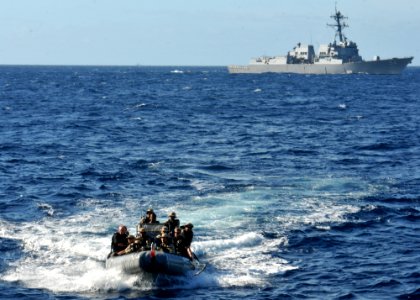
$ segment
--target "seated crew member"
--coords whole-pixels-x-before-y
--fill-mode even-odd
[[[150,238],[147,235],[145,228],[140,228],[139,232],[137,236],[136,241],[140,246],[141,251],[148,250],[151,248],[151,244],[152,242]]]
[[[169,219],[163,224],[168,228],[170,234],[173,238],[174,234],[174,232],[175,228],[180,226],[180,222],[179,219],[176,218],[176,214],[177,213],[173,212],[168,215]]]
[[[169,234],[168,227],[164,226],[162,226],[160,232],[161,235],[165,233],[168,234]]]
[[[163,233],[160,237],[160,244],[157,249],[166,253],[174,253],[175,251],[173,246],[170,242],[169,236],[165,233]]]
[[[154,241],[157,247],[158,246],[159,246],[161,242],[161,238],[163,234],[164,234],[168,235],[168,239],[169,237],[168,232],[168,228],[165,226],[163,226],[160,231],[160,234],[155,237],[155,241]]]
[[[181,229],[177,227],[174,231],[174,235],[173,242],[176,254],[182,256],[189,258],[191,260],[193,260],[193,258],[191,250],[185,246],[185,241],[184,237],[181,233]]]
[[[112,250],[110,254],[110,256],[118,255],[118,252],[125,249],[128,245],[128,242],[127,237],[129,233],[128,234],[127,227],[124,225],[119,225],[118,231],[113,234],[111,246]]]
[[[140,247],[138,243],[136,243],[135,238],[133,235],[129,235],[127,238],[128,242],[128,246],[125,249],[118,252],[117,255],[122,255],[139,251],[140,249]]]

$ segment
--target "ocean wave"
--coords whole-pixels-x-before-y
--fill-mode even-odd
[[[289,235],[289,247],[295,249],[293,250],[300,249],[304,249],[305,253],[314,252],[313,248],[319,248],[323,249],[334,248],[344,243],[344,239],[338,235],[335,235],[331,233],[325,234],[321,234],[314,232],[312,236],[305,232],[291,231]]]
[[[116,181],[125,180],[131,178],[135,177],[134,176],[130,171],[117,171],[113,172],[107,171],[103,171],[96,169],[92,168],[88,168],[88,169],[81,171],[81,175],[85,177],[93,177],[97,179],[97,180],[101,182]]]
[[[407,299],[416,299],[420,298],[420,288],[417,289],[411,292],[402,294],[398,296],[398,299],[402,299],[400,300]]]
[[[156,161],[151,161],[143,159],[139,159],[127,165],[131,169],[143,170],[146,169],[157,169],[161,163],[162,162]]]
[[[211,171],[230,171],[235,169],[226,165],[214,164],[213,165],[203,166],[202,165],[201,169]]]
[[[383,288],[392,286],[396,286],[401,285],[401,282],[397,281],[399,280],[391,279],[385,279],[383,280],[381,279],[370,286],[370,288],[375,289],[379,288]]]
[[[400,144],[392,143],[388,143],[382,142],[380,143],[376,143],[368,145],[361,146],[357,146],[356,149],[359,150],[380,151],[384,151],[393,150],[401,148],[401,146]]]

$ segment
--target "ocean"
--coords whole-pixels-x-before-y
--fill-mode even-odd
[[[0,299],[369,299],[419,299],[420,292],[420,68],[412,67],[397,76],[348,75],[230,74],[222,67],[154,67],[0,66]],[[193,222],[195,235],[192,247],[200,261],[207,264],[206,270],[197,276],[166,278],[165,284],[154,284],[143,275],[131,275],[105,269],[104,260],[110,249],[111,238],[119,224],[126,224],[131,233],[135,233],[136,224],[150,206],[164,222],[169,212],[175,211],[183,224]]]

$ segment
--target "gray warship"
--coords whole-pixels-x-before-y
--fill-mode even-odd
[[[335,29],[336,33],[333,43],[320,45],[318,54],[315,54],[313,45],[304,45],[299,43],[285,56],[262,56],[257,58],[253,58],[248,65],[232,65],[228,66],[229,73],[264,73],[268,72],[279,73],[320,74],[399,74],[405,69],[408,64],[412,62],[413,57],[382,59],[378,56],[374,56],[373,60],[366,61],[359,55],[359,51],[356,43],[347,39],[342,30],[348,26],[343,20],[348,18],[343,15],[336,8],[335,13],[331,17],[336,22],[327,25]]]

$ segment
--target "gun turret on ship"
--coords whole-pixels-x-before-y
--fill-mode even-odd
[[[228,66],[229,73],[264,73],[268,72],[281,73],[322,74],[350,74],[354,73],[377,74],[399,74],[405,69],[408,64],[412,62],[413,57],[382,59],[376,55],[373,60],[366,61],[359,55],[359,51],[356,43],[347,39],[342,30],[349,26],[343,20],[348,18],[344,16],[336,8],[334,13],[331,17],[336,22],[327,25],[334,28],[336,32],[334,42],[328,44],[320,45],[318,53],[316,55],[313,45],[303,45],[300,43],[284,56],[263,56],[251,59],[250,63],[245,66],[234,65]]]

